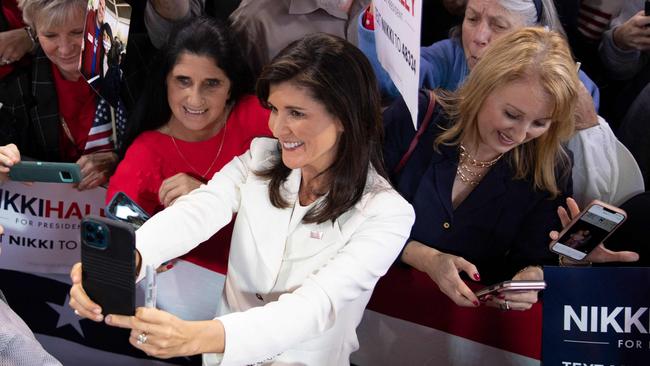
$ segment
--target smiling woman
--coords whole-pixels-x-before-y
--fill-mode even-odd
[[[0,102],[4,106],[0,111],[0,145],[12,146],[11,156],[4,156],[10,162],[9,166],[20,161],[21,154],[38,160],[76,162],[81,167],[82,179],[78,186],[80,190],[96,187],[107,182],[117,163],[117,155],[113,152],[114,144],[111,123],[105,109],[106,103],[97,96],[78,71],[82,44],[82,38],[87,0],[22,0],[20,4],[25,22],[33,28],[38,36],[40,47],[36,50],[34,65],[16,70],[5,78],[0,85]]]
[[[215,20],[199,17],[180,25],[163,50],[162,61],[151,77],[144,96],[132,116],[127,134],[127,150],[109,184],[106,197],[107,203],[119,192],[125,193],[149,214],[154,214],[171,205],[174,201],[205,183],[232,159],[248,150],[252,138],[271,135],[267,125],[269,113],[254,96],[245,94],[252,91],[252,79],[239,51],[230,38],[228,28]],[[186,319],[205,319],[215,314],[218,298],[211,296],[193,297],[181,291],[161,291],[158,296],[161,308],[181,315]],[[228,225],[198,248],[179,258],[217,272],[224,272],[233,225]],[[178,297],[185,299],[183,306],[176,306]]]
[[[268,365],[350,365],[349,355],[358,348],[356,330],[377,281],[388,269],[400,252],[414,219],[412,207],[393,190],[384,176],[381,158],[381,128],[378,91],[369,62],[356,47],[340,38],[316,33],[290,44],[264,69],[257,85],[258,98],[271,110],[269,125],[276,139],[254,139],[248,152],[233,159],[204,186],[180,198],[171,206],[153,217],[138,230],[137,247],[142,266],[159,264],[192,248],[236,217],[219,317],[209,321],[187,322],[160,310],[139,308],[134,317],[110,315],[104,320],[110,325],[131,329],[130,344],[150,354],[161,357],[204,353],[204,365],[238,365],[256,363]],[[83,316],[101,321],[101,309],[84,294],[81,282],[81,269],[78,264],[72,271],[71,305]]]
[[[420,141],[402,170],[392,176],[396,188],[413,204],[416,211],[416,221],[402,256],[404,262],[424,272],[456,303],[463,306],[480,306],[479,300],[461,278],[462,271],[471,279],[489,284],[509,279],[541,279],[543,271],[536,265],[557,263],[557,259],[548,249],[548,233],[560,225],[556,212],[564,195],[571,192],[570,177],[571,165],[562,143],[568,140],[574,128],[573,109],[577,100],[579,82],[568,46],[560,34],[539,28],[525,28],[495,41],[475,67],[462,87],[455,93],[436,92],[435,100],[438,104]],[[404,103],[401,99],[384,112],[386,141],[384,152],[388,168],[393,169],[405,154],[415,134]],[[489,299],[488,305],[517,310],[529,309],[537,299],[537,291],[509,293],[502,299]],[[427,98],[421,97],[420,108],[424,108]]]

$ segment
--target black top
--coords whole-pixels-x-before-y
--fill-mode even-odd
[[[451,195],[459,159],[459,150],[457,146],[440,146],[437,153],[433,148],[434,139],[450,124],[443,110],[438,105],[433,113],[430,123],[408,161],[399,174],[394,174],[391,178],[398,191],[413,205],[416,213],[416,220],[409,240],[416,240],[447,253],[461,256],[476,265],[483,281],[489,283],[510,279],[516,272],[527,265],[557,264],[557,257],[548,248],[550,231],[562,228],[556,212],[558,206],[563,203],[566,196],[550,199],[550,193],[536,190],[530,180],[514,180],[515,173],[505,158],[500,159],[462,203],[454,210],[452,206]],[[385,140],[384,151],[388,172],[392,171],[406,151],[415,133],[408,110],[401,98],[384,112]],[[428,103],[428,94],[420,92],[419,106],[421,119]],[[566,194],[571,194],[570,171],[562,185]]]

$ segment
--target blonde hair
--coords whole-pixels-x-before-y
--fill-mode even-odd
[[[478,141],[477,116],[486,99],[495,89],[517,80],[537,79],[549,97],[553,107],[549,129],[541,136],[514,148],[505,155],[515,171],[515,179],[523,179],[531,177],[536,189],[548,191],[555,197],[560,193],[557,181],[556,173],[563,172],[570,175],[570,163],[568,157],[561,144],[569,140],[574,131],[574,111],[577,100],[579,82],[577,69],[566,41],[559,33],[541,28],[524,28],[501,38],[489,46],[484,55],[473,69],[462,87],[454,93],[437,92],[437,98],[452,122],[452,126],[437,137],[434,145],[457,145],[462,141]],[[557,171],[558,165],[564,169]]]
[[[18,4],[23,14],[23,19],[26,24],[38,31],[37,27],[48,28],[53,25],[58,25],[65,24],[74,15],[72,10],[80,9],[84,9],[84,15],[87,7],[87,0],[18,0]]]

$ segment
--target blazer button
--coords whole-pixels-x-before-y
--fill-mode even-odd
[[[444,229],[449,229],[450,227],[450,226],[449,222],[444,222],[442,226],[443,226]]]
[[[258,293],[255,294],[255,295],[258,300],[263,301],[263,297]]]

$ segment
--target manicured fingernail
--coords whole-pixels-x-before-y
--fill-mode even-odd
[[[112,322],[112,318],[109,314],[107,317],[106,315],[105,321],[107,324],[111,324]]]
[[[99,315],[95,317],[96,321],[101,321],[103,320],[103,316],[101,315]]]
[[[101,313],[101,309],[99,308],[94,308],[93,311],[94,313],[99,314]]]
[[[481,306],[479,305],[481,304],[477,301],[473,301],[473,304],[477,307]]]
[[[473,276],[476,281],[480,281],[481,279],[479,273],[475,273]]]
[[[168,264],[166,267],[167,270],[171,269],[175,266],[172,264]]]

